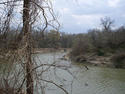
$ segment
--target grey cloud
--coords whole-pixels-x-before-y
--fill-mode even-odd
[[[60,18],[63,24],[63,29],[66,32],[76,32],[76,33],[80,32],[84,32],[88,30],[89,29],[99,26],[100,20],[100,18],[107,16],[110,17],[115,20],[115,24],[118,26],[124,24],[125,15],[124,10],[125,4],[125,0],[77,0],[77,2],[72,2],[72,0],[55,0],[55,7],[58,12],[59,10],[61,14],[61,18]],[[72,16],[74,15],[75,17]],[[62,14],[61,12],[62,10]]]

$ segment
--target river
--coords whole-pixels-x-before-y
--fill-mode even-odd
[[[62,53],[58,52],[59,53],[52,53],[38,54],[38,58],[41,60],[36,62],[43,63],[47,63],[49,64],[55,61],[56,61],[57,64],[65,65],[70,66],[69,71],[71,72],[68,72],[64,69],[56,68],[55,70],[53,67],[53,71],[51,68],[48,72],[50,73],[45,73],[45,75],[49,80],[53,80],[57,83],[62,87],[66,89],[69,93],[69,94],[73,93],[71,94],[125,94],[125,69],[121,69],[109,68],[102,67],[88,66],[89,69],[87,70],[83,64],[80,64],[74,63],[69,60],[61,60],[62,56],[66,53]],[[57,88],[57,87],[53,85],[49,85],[45,90],[46,94],[65,94],[62,90]],[[56,74],[55,76],[55,72],[56,70]]]

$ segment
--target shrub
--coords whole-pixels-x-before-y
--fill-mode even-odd
[[[72,49],[72,55],[75,56],[83,55],[87,53],[92,51],[93,49],[93,45],[92,45],[88,36],[84,34],[83,36],[82,34],[77,36],[73,46]]]
[[[105,54],[106,53],[102,50],[100,49],[97,51],[97,55],[100,56],[104,56]]]
[[[113,64],[116,68],[125,68],[125,53],[119,53],[121,54],[114,55],[111,60],[112,60]]]

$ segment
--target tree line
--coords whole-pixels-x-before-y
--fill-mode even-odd
[[[94,52],[98,54],[99,55],[103,55],[107,53],[114,53],[121,52],[125,51],[125,26],[121,26],[117,28],[115,28],[113,29],[112,27],[114,23],[114,21],[107,17],[102,19],[101,20],[101,26],[103,26],[99,29],[92,29],[87,32],[89,33],[82,34],[78,34],[75,39],[75,41],[72,48],[73,48],[72,53],[75,56],[77,56],[81,54],[85,54],[90,52]]]
[[[91,52],[97,52],[97,54],[104,54],[104,52],[115,52],[124,50],[125,46],[125,26],[121,26],[117,28],[113,29],[112,30],[112,25],[114,24],[113,20],[110,20],[112,19],[106,17],[106,18],[101,19],[101,24],[102,28],[98,29],[91,29],[86,33],[73,34],[62,32],[57,31],[53,29],[54,30],[47,30],[43,32],[42,31],[41,29],[34,30],[33,28],[31,31],[32,32],[31,34],[34,46],[34,48],[73,48],[72,54],[75,55],[84,54],[82,53]],[[18,39],[19,41],[21,34],[18,32],[21,32],[21,28],[20,31],[16,31],[15,29],[11,29],[11,32],[8,32],[8,34],[6,34],[7,41],[6,41],[8,46],[6,47],[11,47],[12,49],[16,48],[17,44],[16,46],[15,38],[16,39],[18,43]],[[0,47],[4,47],[5,49],[5,42],[2,38],[0,41],[1,44]],[[0,34],[0,36],[5,36],[1,34]]]
[[[75,35],[76,34],[70,34],[63,32],[59,32],[55,30],[47,30],[44,32],[43,32],[39,29],[37,30],[31,30],[32,41],[34,45],[34,48],[71,48],[72,46]],[[2,34],[0,34],[1,38],[3,39],[0,39],[0,43],[1,43],[0,47],[8,47],[12,49],[16,49],[16,45],[17,47],[16,43],[20,40],[21,35],[22,36],[20,32],[22,32],[21,29],[18,31],[14,30],[16,29],[11,29],[6,36],[7,39],[6,40],[2,38],[2,36],[5,36]],[[16,42],[15,43],[15,38],[18,41]],[[7,42],[5,46],[5,41]]]

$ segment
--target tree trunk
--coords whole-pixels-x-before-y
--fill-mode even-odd
[[[31,37],[30,33],[31,35],[30,28],[30,23],[29,25],[30,19],[30,0],[24,0],[23,9],[23,27],[24,41],[26,48],[25,53],[26,57],[25,55],[26,70],[26,90],[27,94],[33,94],[33,73],[31,72],[33,64],[32,65],[31,48],[32,48],[31,45]]]

